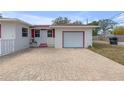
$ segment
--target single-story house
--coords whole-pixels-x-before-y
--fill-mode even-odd
[[[92,46],[92,29],[93,29],[99,26],[83,25],[47,25],[33,25],[33,26],[28,23],[25,22],[18,19],[12,18],[0,18],[0,55],[5,55],[10,53],[16,51],[32,46],[32,44],[36,46],[34,47],[46,47],[63,48],[87,48],[88,46]]]

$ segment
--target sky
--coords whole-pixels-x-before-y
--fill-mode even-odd
[[[0,13],[1,13],[3,17],[12,18],[18,18],[29,23],[33,25],[41,25],[45,24],[43,25],[51,24],[54,19],[60,16],[63,17],[67,17],[72,20],[72,22],[76,20],[78,20],[82,21],[85,25],[87,18],[89,22],[96,20],[110,18],[111,20],[111,18],[118,22],[122,21],[122,18],[124,21],[124,15],[123,11],[0,11]],[[124,24],[123,22],[120,23],[123,23]]]

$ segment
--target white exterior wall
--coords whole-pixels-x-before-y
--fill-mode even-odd
[[[4,55],[14,52],[14,44],[15,46],[14,42],[15,43],[14,40],[15,39],[0,39],[0,55]]]
[[[87,46],[92,46],[92,29],[87,29],[85,32],[85,48],[89,47]]]
[[[21,50],[22,49],[29,48],[30,44],[29,46],[30,40],[31,39],[30,36],[31,36],[30,33],[31,35],[29,28],[29,26],[19,23],[17,23],[16,25],[16,29],[15,33],[16,31],[15,35],[16,33],[15,38],[15,51]],[[28,28],[28,37],[22,37],[22,30],[23,26],[24,28]]]
[[[15,29],[16,23],[14,22],[0,22],[1,26],[1,38],[4,39],[15,39],[15,31],[16,27]]]
[[[1,26],[1,32],[0,45],[0,56],[3,55],[4,55],[14,52],[15,45],[14,47],[15,43],[15,26],[16,26],[15,22],[0,22]]]
[[[55,32],[55,48],[62,48],[62,30],[61,29],[57,29],[56,27]]]
[[[17,51],[21,49],[23,49],[29,47],[30,34],[29,34],[27,39],[27,37],[23,37],[22,39],[22,27],[26,27],[29,28],[29,27],[20,23],[16,22],[0,22],[1,26],[1,32],[0,47],[0,55],[5,55],[11,53],[15,51]]]
[[[47,37],[47,43],[48,47],[54,47],[55,45],[55,38],[51,37]]]
[[[84,39],[85,44],[84,42],[84,47],[87,48],[90,44],[92,47],[92,29],[88,28],[82,28],[84,29],[80,28],[55,28],[55,48],[62,48],[62,42],[63,38],[62,40],[63,36],[62,38],[62,32],[65,31],[84,31],[85,35],[85,41]]]

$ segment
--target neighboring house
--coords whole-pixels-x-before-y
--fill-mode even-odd
[[[99,26],[77,25],[36,25],[32,26],[29,24],[23,21],[16,19],[5,18],[1,18],[0,21],[0,55],[5,55],[12,52],[20,50],[26,48],[30,47],[31,44],[36,43],[35,46],[38,47],[47,47],[64,48],[87,48],[88,46],[92,46],[92,29],[97,27]]]
[[[30,31],[29,28],[30,24],[27,23],[18,19],[12,18],[0,18],[0,55],[5,55],[10,53],[13,52],[26,48],[30,47],[29,46],[30,35]]]

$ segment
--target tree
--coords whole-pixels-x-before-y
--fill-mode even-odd
[[[99,31],[100,31],[100,28],[96,28],[94,29],[93,30],[93,36],[97,36]],[[98,26],[99,25],[99,21],[93,21],[87,25],[93,25]]]
[[[94,25],[98,26],[99,25],[99,21],[93,21],[87,25]]]
[[[118,26],[120,27],[116,27],[112,32],[112,34],[117,35],[124,35],[124,27],[122,26]]]
[[[53,25],[57,25],[66,24],[70,24],[71,19],[70,21],[67,17],[59,17],[54,20],[52,22]]]
[[[99,24],[100,28],[103,32],[104,37],[110,29],[114,29],[113,28],[117,23],[110,19],[102,19],[104,20],[99,20]]]
[[[73,24],[82,25],[83,23],[81,21],[77,20],[72,23]]]

